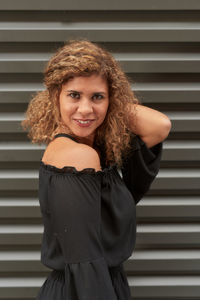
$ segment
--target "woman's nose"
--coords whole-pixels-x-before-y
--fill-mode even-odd
[[[79,103],[78,107],[78,111],[81,113],[88,113],[93,112],[93,107],[92,102],[88,99],[84,98],[86,99],[82,99]]]

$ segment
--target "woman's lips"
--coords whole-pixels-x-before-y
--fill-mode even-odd
[[[84,120],[78,119],[80,120],[75,119],[76,123],[81,127],[89,127],[92,123],[94,120]],[[87,123],[83,123],[79,122],[79,120],[82,121],[89,121]]]

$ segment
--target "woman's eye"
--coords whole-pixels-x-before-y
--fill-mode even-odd
[[[103,98],[103,96],[99,94],[97,94],[92,97],[96,97],[94,98],[99,100]]]
[[[79,98],[79,94],[75,93],[70,93],[69,96],[71,96],[73,98]]]

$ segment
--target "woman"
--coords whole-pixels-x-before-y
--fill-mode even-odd
[[[135,245],[136,235],[136,205],[147,191],[159,171],[162,149],[162,142],[168,135],[171,127],[171,123],[167,116],[155,110],[140,105],[131,90],[130,81],[121,69],[119,64],[107,50],[85,39],[68,41],[50,60],[45,71],[45,80],[46,90],[38,93],[31,101],[26,113],[26,119],[22,122],[22,126],[29,129],[29,138],[35,143],[44,142],[48,145],[40,162],[39,175],[39,198],[44,227],[41,254],[41,262],[52,270],[38,293],[36,300],[131,300],[131,294],[126,275],[122,263],[131,256]]]

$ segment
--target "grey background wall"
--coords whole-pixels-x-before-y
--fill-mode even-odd
[[[123,1],[37,1],[19,1],[9,0],[0,2],[0,185],[0,300],[33,299],[50,271],[40,263],[40,250],[43,228],[38,199],[38,166],[46,145],[32,145],[19,125],[33,93],[44,88],[42,84],[42,71],[51,53],[67,39],[75,37],[85,37],[105,45],[121,63],[125,71],[134,81],[133,87],[142,104],[160,111],[168,115],[172,122],[172,129],[169,137],[165,140],[160,171],[150,190],[137,206],[137,243],[135,251],[125,264],[125,268],[133,297],[137,300],[163,299],[200,299],[200,139],[200,1],[191,0],[161,1],[157,0]]]

